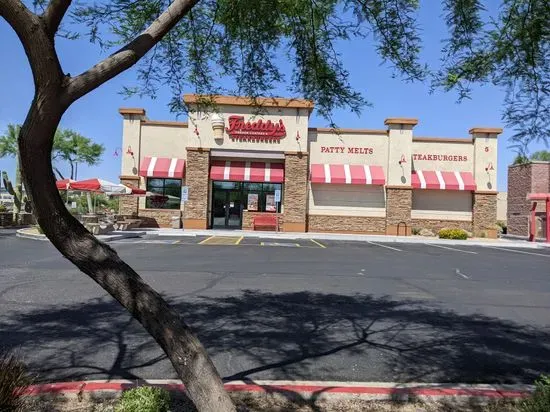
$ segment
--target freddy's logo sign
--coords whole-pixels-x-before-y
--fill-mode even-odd
[[[286,136],[286,130],[282,119],[275,123],[268,121],[259,120],[254,122],[245,122],[244,116],[233,115],[229,117],[229,126],[226,130],[231,139],[242,140],[279,140]]]

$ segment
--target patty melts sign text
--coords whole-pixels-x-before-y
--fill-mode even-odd
[[[353,147],[333,146],[321,146],[321,153],[350,154],[373,154],[374,151],[373,148],[367,147]]]

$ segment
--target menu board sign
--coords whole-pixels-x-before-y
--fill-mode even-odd
[[[248,196],[247,205],[247,209],[250,211],[257,211],[258,209],[258,194],[249,193]]]
[[[273,195],[266,195],[266,208],[265,208],[267,212],[276,212],[276,207],[275,196]]]

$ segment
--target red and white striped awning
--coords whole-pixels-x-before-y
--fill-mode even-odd
[[[310,179],[312,183],[347,184],[370,185],[385,185],[385,176],[382,166],[357,165],[341,164],[311,164]]]
[[[471,172],[445,171],[426,171],[418,170],[412,172],[411,180],[413,188],[420,189],[454,190],[475,191],[477,187],[473,176]]]
[[[139,175],[143,177],[166,178],[183,178],[184,174],[185,160],[176,158],[152,157],[144,157],[141,163],[140,168]]]
[[[257,182],[284,183],[284,163],[279,163],[244,161],[233,161],[215,160],[211,162],[210,173],[211,180],[224,181]]]

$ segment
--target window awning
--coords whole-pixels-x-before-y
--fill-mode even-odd
[[[339,164],[311,164],[310,179],[312,183],[346,184],[369,185],[385,185],[385,176],[382,166],[359,165]]]
[[[140,165],[139,175],[143,177],[166,178],[183,178],[184,176],[185,160],[176,158],[152,157],[144,157]]]
[[[231,161],[215,160],[211,162],[210,173],[211,180],[224,181],[257,182],[284,183],[284,164],[280,163],[241,161]]]
[[[418,170],[412,172],[411,180],[413,188],[420,189],[453,190],[475,191],[477,187],[473,176],[471,172],[445,171],[426,171]]]

